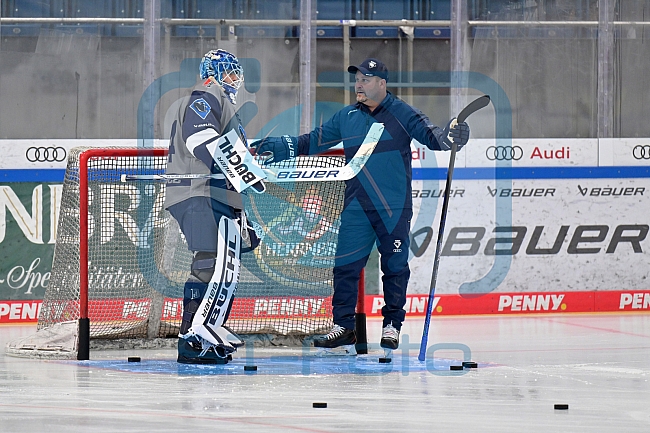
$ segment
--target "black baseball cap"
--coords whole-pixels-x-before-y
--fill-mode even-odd
[[[364,75],[369,76],[376,76],[383,79],[388,80],[388,70],[384,63],[379,60],[371,58],[365,60],[358,66],[353,65],[348,67],[348,72],[355,75],[358,70]]]

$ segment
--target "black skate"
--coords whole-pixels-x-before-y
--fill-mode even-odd
[[[355,345],[356,341],[356,335],[353,329],[344,328],[335,324],[331,331],[326,335],[318,337],[314,340],[314,347],[322,349],[325,354],[338,354],[330,349],[340,348],[344,351],[339,354],[341,354],[356,355]]]
[[[177,362],[185,364],[226,364],[232,359],[232,355],[226,352],[226,350],[220,347],[212,345],[205,347],[194,338],[187,339],[180,337],[178,343],[178,355]]]
[[[380,345],[384,350],[385,354],[385,358],[392,358],[392,351],[399,347],[399,337],[400,331],[395,328],[390,322],[389,324],[384,327],[382,331],[382,335]]]

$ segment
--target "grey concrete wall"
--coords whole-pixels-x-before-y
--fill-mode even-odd
[[[143,40],[136,37],[106,37],[43,30],[39,36],[4,36],[0,41],[0,139],[56,138],[136,138],[137,107],[142,93]],[[597,137],[597,43],[593,32],[583,28],[564,34],[550,30],[533,34],[527,29],[501,34],[488,30],[471,39],[471,70],[486,75],[503,87],[513,108],[513,134],[515,138],[547,137],[570,138]],[[239,38],[235,41],[217,41],[207,38],[183,38],[171,37],[168,50],[161,40],[159,76],[179,69],[180,63],[184,58],[199,57],[210,48],[225,47],[236,52],[239,57],[259,59],[261,67],[261,85],[256,93],[241,91],[238,103],[253,101],[259,110],[246,127],[249,137],[257,136],[272,119],[295,108],[299,102],[299,46],[297,38]],[[645,82],[650,63],[650,48],[644,43],[647,29],[638,27],[618,35],[615,71],[616,88],[615,135],[622,137],[650,137],[650,122],[646,121],[647,108],[650,104],[650,87]],[[370,56],[380,57],[392,71],[408,70],[406,39],[352,38],[350,48],[350,61],[355,64]],[[449,41],[444,39],[415,39],[413,71],[444,71],[449,69],[450,59]],[[412,101],[438,124],[450,117],[448,105],[444,102],[449,90],[438,88],[415,88]],[[342,39],[318,39],[316,60],[317,74],[344,72]],[[168,107],[186,91],[181,89],[166,94],[159,103],[155,130],[156,138],[166,138],[162,120]],[[319,102],[344,103],[344,89],[318,88],[315,99]],[[406,98],[406,90],[393,87],[388,89]],[[298,124],[299,117],[286,117],[285,122]]]

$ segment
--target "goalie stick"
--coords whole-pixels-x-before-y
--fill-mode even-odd
[[[318,167],[314,168],[308,167],[304,168],[294,167],[276,167],[270,166],[261,168],[267,176],[264,180],[270,182],[302,182],[343,181],[352,179],[360,172],[373,152],[384,130],[384,125],[380,123],[373,123],[363,142],[355,154],[344,167]],[[121,174],[121,182],[140,180],[160,180],[224,178],[224,174],[167,174],[135,175]]]
[[[436,247],[434,259],[434,263],[431,282],[430,289],[425,316],[424,328],[422,336],[418,358],[419,361],[424,361],[426,354],[429,330],[438,271],[442,244],[450,193],[455,160],[457,149],[457,143],[452,140],[452,146],[444,196]],[[459,114],[455,120],[451,123],[450,127],[453,128],[456,124],[464,122],[472,113],[488,105],[491,98],[487,95],[483,95],[466,106]]]

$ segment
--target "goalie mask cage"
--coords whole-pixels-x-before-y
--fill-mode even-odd
[[[8,343],[6,353],[13,356],[73,359],[88,359],[90,340],[117,340],[131,347],[146,347],[159,338],[177,337],[182,315],[183,286],[188,277],[192,257],[176,222],[163,207],[165,182],[147,180],[121,182],[122,174],[163,174],[166,166],[167,149],[113,148],[75,148],[69,154],[62,192],[55,248],[50,280],[40,310],[36,334]],[[332,273],[345,185],[342,181],[325,182],[269,183],[265,194],[249,193],[245,199],[248,220],[263,241],[253,252],[242,254],[240,279],[234,303],[227,324],[239,334],[305,335],[325,332],[332,326],[331,311]],[[339,167],[346,164],[342,156],[301,157],[283,165],[295,167]]]

